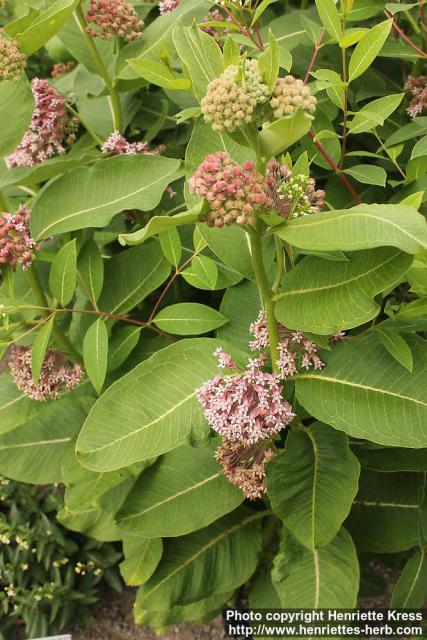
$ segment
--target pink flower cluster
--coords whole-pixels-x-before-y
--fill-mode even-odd
[[[132,142],[127,141],[125,137],[121,135],[119,131],[114,131],[100,148],[104,154],[110,153],[114,155],[134,155],[138,154],[149,155],[159,155],[165,150],[165,145],[162,145],[157,148],[150,149],[147,141],[130,143]]]
[[[241,167],[234,163],[228,154],[221,151],[207,156],[198,168],[189,182],[189,190],[205,200],[209,208],[208,213],[201,215],[200,220],[206,222],[211,227],[222,227],[236,222],[241,225],[251,224],[255,221],[254,212],[256,208],[267,208],[272,206],[272,199],[265,193],[265,181],[257,171],[252,162],[247,162]]]
[[[223,473],[232,484],[240,488],[245,496],[250,500],[255,500],[262,497],[266,490],[265,483],[265,467],[267,463],[274,455],[274,448],[271,442],[263,442],[248,446],[236,441],[224,440],[218,449],[215,456],[217,461],[223,468]]]
[[[32,377],[31,362],[31,348],[20,346],[13,346],[11,353],[9,363],[12,376],[18,389],[32,399],[39,401],[58,398],[63,389],[70,390],[80,383],[83,378],[83,372],[81,367],[76,364],[70,364],[64,355],[49,349],[46,354],[38,383],[35,384]]]
[[[0,266],[6,264],[15,267],[18,265],[25,269],[29,268],[34,257],[34,253],[39,249],[39,246],[31,236],[29,229],[29,223],[31,212],[25,205],[21,205],[17,213],[13,214],[5,212],[0,213]]]
[[[161,15],[174,11],[179,5],[180,4],[180,0],[161,0],[159,3],[159,10]]]
[[[50,73],[51,77],[61,77],[65,75],[75,68],[77,62],[71,61],[66,62],[62,62],[54,64]]]
[[[408,76],[405,86],[405,90],[412,98],[406,112],[413,118],[414,118],[421,114],[427,107],[427,76],[421,76],[415,77],[413,76]]]
[[[6,158],[6,163],[9,168],[18,167],[33,167],[55,155],[65,153],[65,144],[69,144],[75,140],[74,123],[67,115],[66,102],[63,96],[44,79],[34,78],[32,82],[32,90],[35,102],[35,106],[30,125],[16,150]]]
[[[223,44],[223,37],[231,33],[231,29],[226,27],[207,26],[205,27],[201,27],[201,30],[208,34],[212,36],[215,40],[222,48]],[[207,14],[201,21],[201,23],[216,22],[231,22],[231,18],[227,16],[223,16],[221,12],[217,9],[214,9]]]
[[[90,8],[86,15],[86,19],[88,23],[95,25],[95,27],[88,26],[86,32],[93,37],[98,37],[105,40],[110,40],[116,38],[121,37],[127,42],[138,39],[142,36],[141,30],[144,25],[143,21],[139,20],[133,5],[122,0],[91,0]]]

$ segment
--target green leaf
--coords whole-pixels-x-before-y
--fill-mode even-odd
[[[85,292],[92,303],[96,304],[102,290],[104,278],[104,262],[100,251],[95,241],[91,239],[84,245],[79,254],[77,266],[78,274]]]
[[[427,435],[425,431],[427,416],[427,392],[423,379],[423,373],[427,364],[427,348],[424,340],[414,337],[409,341],[414,357],[414,369],[411,375],[387,352],[376,335],[367,335],[338,345],[330,352],[321,355],[328,365],[321,371],[300,374],[296,380],[296,393],[299,401],[305,409],[318,419],[353,436],[386,445],[416,448],[427,447]]]
[[[409,124],[399,128],[386,139],[385,144],[388,147],[393,146],[399,144],[408,140],[412,140],[417,137],[425,135],[427,132],[427,117],[419,117]]]
[[[272,31],[269,32],[269,44],[261,54],[258,60],[259,64],[259,69],[263,79],[263,82],[269,87],[270,91],[273,91],[277,81],[280,65],[280,50],[275,37]]]
[[[343,172],[355,178],[359,182],[364,184],[377,185],[385,187],[387,178],[387,173],[382,167],[364,164],[359,164],[345,170]]]
[[[401,103],[405,93],[398,94],[390,95],[372,101],[364,106],[354,116],[348,125],[349,132],[353,134],[358,134],[370,131],[379,125],[383,125],[385,121],[398,107]]]
[[[235,39],[228,35],[223,48],[224,65],[224,69],[231,65],[239,65],[240,61],[240,47],[238,43]]]
[[[325,87],[328,96],[332,102],[342,110],[344,111],[345,105],[345,87],[338,73],[329,69],[319,69],[311,73],[315,78],[322,81],[318,83],[319,88]]]
[[[210,258],[203,255],[193,257],[189,267],[182,272],[183,278],[191,285],[197,288],[212,290],[216,288],[219,274],[216,263]]]
[[[359,568],[356,550],[350,536],[344,528],[339,533],[332,542],[325,546],[315,550],[309,550],[300,545],[295,538],[285,531],[283,533],[280,550],[274,561],[273,578],[273,584],[280,597],[282,607],[299,609],[340,608],[352,609],[356,606],[359,583]]]
[[[207,87],[210,81],[219,76],[223,70],[223,59],[221,51],[218,45],[212,37],[196,28],[195,24],[191,27],[184,27],[182,23],[178,23],[173,32],[173,40],[180,59],[184,64],[191,78],[194,92],[199,102],[206,94]]]
[[[163,252],[166,258],[173,266],[178,267],[182,256],[182,247],[180,237],[178,232],[176,228],[172,227],[170,229],[160,232],[159,237],[160,244]]]
[[[244,499],[243,493],[226,479],[220,466],[215,460],[214,454],[219,442],[217,438],[209,447],[196,448],[186,445],[164,455],[149,469],[141,476],[126,500],[117,516],[119,526],[125,530],[149,538],[182,536],[205,527],[241,504]]]
[[[383,345],[392,356],[406,369],[412,374],[413,369],[413,357],[411,349],[405,340],[396,332],[391,329],[384,328],[380,328],[376,330]]]
[[[315,0],[317,10],[322,23],[331,37],[337,42],[341,40],[343,33],[340,16],[333,0]]]
[[[61,28],[72,14],[74,9],[78,5],[78,0],[55,0],[46,10],[42,11],[26,29],[16,35],[20,45],[21,50],[28,56],[32,54],[39,49],[55,35]]]
[[[98,394],[100,393],[104,383],[107,369],[108,353],[108,334],[103,319],[99,318],[96,322],[93,323],[85,334],[83,346],[83,358],[86,371],[94,387]]]
[[[427,135],[423,137],[422,137],[415,145],[412,151],[411,158],[412,159],[419,157],[426,156],[427,154]]]
[[[217,330],[217,335],[218,339],[226,341],[237,346],[244,351],[247,351],[249,343],[253,338],[249,331],[250,324],[256,320],[262,305],[258,286],[253,282],[245,280],[235,286],[228,288],[225,293],[220,308],[220,312],[230,319],[228,323],[224,325]]]
[[[0,375],[0,434],[10,430],[26,422],[39,412],[40,406],[39,402],[31,399],[20,391],[18,389],[9,374],[4,373]]]
[[[255,570],[261,546],[261,538],[257,522],[263,517],[263,513],[251,511],[242,507],[201,530],[178,539],[172,538],[164,540],[164,554],[154,574],[146,584],[138,591],[137,606],[146,610],[163,611],[180,604],[186,604],[232,590],[246,582]]]
[[[207,333],[227,323],[228,319],[223,315],[211,307],[197,303],[179,303],[167,307],[163,309],[157,314],[153,320],[154,324],[161,330],[177,335],[195,335]]]
[[[104,285],[99,301],[99,308],[116,314],[124,314],[138,304],[159,287],[170,274],[170,265],[164,257],[161,248],[157,242],[151,241],[143,247],[134,247],[117,254],[106,263]]]
[[[253,26],[259,19],[264,12],[268,7],[272,3],[278,1],[276,0],[261,0],[261,1],[255,10],[252,21],[251,26]]]
[[[397,3],[388,3],[385,5],[385,9],[393,15],[400,12],[405,12],[417,6],[419,6],[419,2],[407,4],[401,3],[403,4]]]
[[[38,239],[46,238],[51,235],[91,227],[102,227],[109,223],[113,215],[127,209],[135,208],[144,211],[149,211],[156,207],[171,179],[178,169],[180,164],[178,160],[157,156],[138,155],[128,156],[123,155],[104,159],[89,167],[82,167],[69,172],[46,185],[39,193],[34,202],[31,220],[31,234]]]
[[[420,609],[423,605],[427,596],[427,555],[425,551],[419,549],[415,554],[406,564],[393,591],[391,602],[392,608],[407,609]]]
[[[350,451],[347,436],[322,423],[315,423],[304,429],[290,432],[287,438],[285,451],[278,455],[269,462],[267,468],[267,491],[273,510],[283,521],[289,531],[308,549],[313,550],[328,544],[334,539],[348,515],[357,492],[360,467],[358,460]]]
[[[78,399],[67,398],[54,401],[38,409],[38,413],[23,424],[0,435],[0,473],[17,481],[35,484],[48,484],[62,481],[61,463],[64,456],[73,446],[72,441],[80,430],[92,402],[86,398]]]
[[[277,296],[276,317],[281,323],[290,328],[326,335],[339,331],[361,325],[376,317],[380,311],[380,305],[373,299],[376,295],[398,283],[408,269],[412,261],[412,257],[396,249],[384,247],[380,249],[350,253],[348,262],[332,262],[313,256],[308,256],[286,275],[283,280],[284,291]]]
[[[255,280],[252,260],[248,245],[246,234],[242,228],[238,225],[232,225],[220,229],[216,228],[211,228],[204,224],[199,224],[198,228],[209,247],[217,257],[234,271],[243,276],[249,279]]]
[[[156,61],[146,58],[129,59],[130,66],[136,71],[138,75],[145,79],[150,83],[166,89],[175,90],[185,90],[191,88],[191,82],[189,79],[181,77],[177,77],[165,63]]]
[[[349,66],[349,83],[361,75],[368,69],[379,53],[384,45],[391,30],[392,26],[392,20],[386,20],[370,29],[361,39],[355,48],[350,59]]]
[[[52,263],[49,275],[49,287],[53,296],[62,306],[66,306],[72,299],[75,291],[77,279],[77,259],[76,240],[74,239],[65,244],[59,251],[55,257]]]
[[[424,217],[413,208],[403,205],[376,205],[363,204],[347,210],[320,213],[313,216],[308,216],[291,221],[276,231],[277,235],[289,243],[302,249],[355,251],[383,246],[394,246],[408,253],[414,254],[427,248],[427,228]]]
[[[392,447],[380,448],[356,447],[355,451],[363,467],[369,469],[377,471],[388,472],[410,471],[417,472],[427,472],[427,449],[413,449]]]
[[[360,488],[347,524],[358,548],[376,553],[395,553],[408,550],[417,544],[418,513],[419,509],[418,499],[417,474],[401,473],[388,474],[365,471],[361,474]]]
[[[123,245],[137,245],[142,243],[149,238],[157,234],[179,226],[190,224],[197,222],[201,209],[200,203],[190,210],[171,216],[164,215],[152,217],[144,228],[131,234],[123,234],[119,235],[119,242]]]
[[[77,444],[78,455],[85,467],[97,471],[110,471],[166,453],[188,442],[196,442],[204,439],[210,430],[196,396],[197,391],[205,381],[217,374],[217,360],[212,354],[221,343],[210,339],[193,339],[180,341],[154,354],[110,387],[98,401],[81,431]],[[111,426],[105,430],[106,422]]]
[[[161,538],[146,539],[139,536],[125,535],[123,541],[123,548],[125,559],[120,565],[120,572],[127,585],[132,586],[139,586],[145,583],[151,576],[154,572],[161,558],[163,550],[163,546]]]
[[[49,320],[42,325],[38,332],[33,344],[31,354],[31,363],[32,377],[35,384],[38,384],[39,379],[46,353],[54,322],[54,315]]]
[[[0,83],[0,121],[9,125],[0,128],[0,157],[3,157],[13,152],[20,142],[27,128],[30,123],[34,107],[34,101],[29,81],[23,73],[19,80],[2,80]]]
[[[116,369],[124,363],[137,344],[138,343],[141,331],[141,327],[137,326],[122,326],[114,332],[109,342],[108,361],[107,370],[112,371]]]
[[[262,129],[259,135],[259,143],[262,156],[268,159],[284,151],[301,139],[309,131],[314,118],[300,108],[298,108],[293,114],[274,121]]]

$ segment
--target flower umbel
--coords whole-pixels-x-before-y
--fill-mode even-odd
[[[65,144],[73,142],[75,138],[74,124],[67,114],[65,98],[44,79],[34,78],[32,82],[32,88],[35,104],[31,122],[29,127],[16,150],[5,159],[9,168],[20,166],[29,167],[35,166],[55,155],[65,153]]]
[[[27,396],[35,400],[41,401],[58,398],[63,389],[71,390],[83,380],[83,372],[81,367],[77,364],[71,364],[64,355],[48,348],[41,371],[39,381],[35,384],[32,377],[31,362],[31,347],[15,346],[12,349],[9,364],[12,376],[18,389],[22,391]]]
[[[20,77],[26,66],[26,57],[20,50],[18,41],[8,39],[5,35],[3,29],[0,29],[0,80],[16,80]]]
[[[161,15],[174,11],[179,5],[180,4],[180,0],[162,0],[159,4],[159,10]]]
[[[114,155],[134,155],[138,154],[149,155],[160,155],[164,150],[165,146],[163,145],[156,148],[150,149],[147,141],[129,142],[125,137],[121,135],[119,131],[114,131],[104,143],[101,148],[103,153],[110,153]]]
[[[279,78],[273,92],[273,96],[270,101],[270,104],[273,109],[274,117],[278,119],[287,115],[291,115],[300,107],[307,113],[313,115],[316,109],[317,99],[311,93],[310,89],[304,84],[302,80],[294,78],[291,74],[283,78]]]
[[[274,206],[278,214],[287,219],[292,218],[296,218],[320,212],[324,205],[325,191],[315,189],[316,183],[314,179],[302,174],[294,176],[291,170],[285,165],[281,165],[276,161],[271,161],[268,168],[266,180],[268,187],[267,192],[274,201]]]
[[[8,264],[13,267],[20,266],[25,270],[30,267],[35,253],[40,247],[30,235],[29,224],[31,212],[25,205],[21,205],[16,214],[11,214],[6,212],[0,213],[0,265]]]
[[[200,220],[206,221],[209,227],[222,227],[236,222],[240,224],[251,224],[255,221],[254,212],[255,208],[267,208],[273,204],[271,199],[265,192],[266,185],[264,180],[251,162],[245,162],[242,168],[232,161],[229,155],[223,152],[219,152],[207,156],[198,168],[189,182],[189,190],[205,200],[209,208],[208,213],[201,215]]]
[[[246,498],[250,500],[254,500],[262,497],[266,490],[265,483],[265,465],[274,455],[274,448],[271,441],[260,442],[254,445],[246,446],[242,443],[225,439],[217,451],[215,456],[217,461],[223,468],[224,474],[231,483],[241,489]]]
[[[416,77],[412,76],[408,76],[405,86],[405,90],[412,98],[407,109],[407,113],[413,118],[414,118],[421,114],[427,107],[427,76],[421,76]]]
[[[105,40],[110,40],[118,37],[122,37],[127,42],[138,39],[142,36],[141,30],[144,25],[143,21],[139,20],[133,5],[122,0],[91,0],[90,8],[86,15],[87,22],[94,25],[87,27],[86,31],[93,37],[98,37]]]

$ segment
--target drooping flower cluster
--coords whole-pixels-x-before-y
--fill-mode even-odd
[[[278,214],[287,219],[300,217],[320,212],[324,205],[325,191],[315,189],[316,184],[314,179],[302,174],[294,176],[291,170],[285,165],[281,165],[275,161],[271,161],[268,168],[266,180],[268,187],[267,192],[274,201],[274,206]]]
[[[34,78],[32,82],[32,90],[35,102],[35,106],[29,127],[16,150],[6,158],[7,167],[11,168],[20,166],[31,167],[38,165],[56,154],[65,154],[65,144],[71,144],[75,139],[75,121],[67,115],[65,98],[44,79]]]
[[[425,110],[427,109],[427,76],[421,76],[415,77],[413,76],[408,76],[405,86],[405,90],[412,98],[407,109],[407,112],[413,119],[419,115]]]
[[[39,248],[38,244],[35,241],[30,235],[29,224],[31,212],[25,205],[21,205],[17,213],[13,214],[5,212],[0,213],[0,266],[7,264],[13,267],[20,266],[25,270],[30,267],[35,253]]]
[[[222,27],[209,25],[201,28],[201,30],[210,35],[214,38],[218,45],[222,48],[223,44],[223,38],[232,31],[227,27]],[[201,23],[220,22],[231,22],[231,18],[228,16],[223,16],[221,12],[217,9],[212,9],[201,21]]]
[[[164,145],[158,146],[160,147],[150,149],[147,141],[129,142],[125,137],[121,135],[119,131],[114,131],[100,148],[104,154],[110,153],[114,155],[134,155],[138,154],[147,155],[159,155],[164,151],[165,147]]]
[[[273,96],[270,101],[270,104],[273,109],[274,117],[278,119],[284,116],[291,115],[300,107],[307,113],[313,115],[316,109],[317,99],[311,93],[310,89],[304,84],[302,80],[294,78],[291,74],[283,78],[279,78],[273,91]]]
[[[210,123],[214,130],[220,132],[232,132],[241,127],[254,121],[256,106],[267,102],[270,94],[268,86],[263,83],[257,60],[246,59],[243,71],[236,65],[229,65],[222,74],[209,83],[206,95],[201,102],[201,108],[206,122]],[[242,77],[238,78],[241,73]]]
[[[234,485],[241,489],[246,498],[251,500],[255,500],[262,497],[265,492],[265,467],[267,463],[274,455],[274,448],[271,441],[267,441],[248,446],[236,441],[224,440],[218,449],[215,456],[217,461],[223,468],[223,472],[226,478]]]
[[[205,221],[212,227],[220,227],[234,223],[243,224],[250,224],[254,222],[254,208],[269,208],[273,203],[272,199],[266,194],[265,181],[257,171],[251,162],[245,162],[242,168],[232,161],[229,155],[223,152],[218,152],[207,156],[198,168],[189,182],[189,190],[205,200],[209,207],[208,213],[201,215],[200,220]]]
[[[77,364],[71,364],[64,355],[48,348],[41,371],[39,381],[35,384],[32,377],[31,362],[31,355],[32,351],[30,347],[14,346],[11,351],[9,363],[12,376],[18,389],[26,395],[34,400],[43,401],[49,399],[56,399],[64,389],[70,390],[79,384],[83,378],[83,372],[81,367]]]
[[[144,25],[143,21],[139,20],[133,5],[122,0],[91,0],[90,8],[86,15],[86,21],[95,27],[88,26],[86,30],[92,37],[98,37],[105,40],[110,40],[119,37],[123,38],[127,42],[138,39],[142,36],[141,30]]]
[[[8,39],[4,34],[3,29],[0,29],[0,80],[16,80],[20,77],[26,66],[26,57],[20,50],[18,41]]]
[[[65,75],[74,69],[77,63],[73,61],[69,61],[67,62],[62,62],[54,64],[50,73],[51,77],[61,77]]]
[[[179,5],[180,4],[180,0],[161,0],[159,3],[159,10],[161,15],[174,11]]]

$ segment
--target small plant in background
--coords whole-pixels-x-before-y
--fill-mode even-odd
[[[27,637],[37,637],[60,632],[68,623],[84,618],[90,608],[99,598],[105,585],[120,587],[116,566],[121,554],[117,553],[113,545],[90,541],[81,536],[73,536],[56,522],[55,516],[62,503],[61,492],[55,487],[32,487],[1,477],[0,483],[0,637],[4,640],[13,640],[20,628],[24,626]]]

